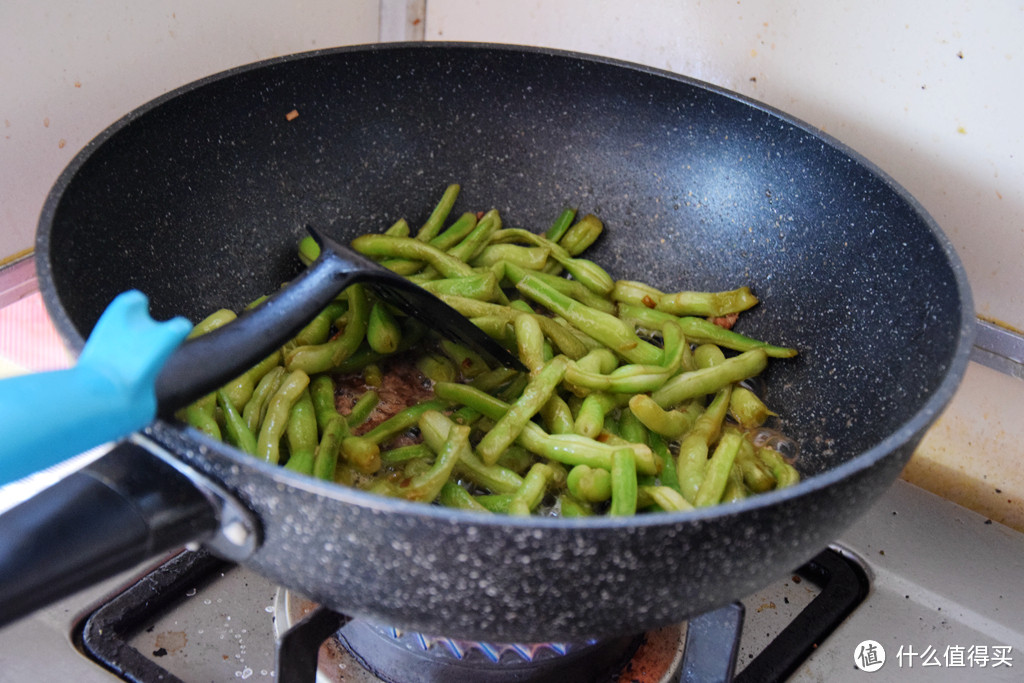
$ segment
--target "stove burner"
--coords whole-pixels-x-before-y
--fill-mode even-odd
[[[348,624],[338,632],[338,638],[356,659],[379,678],[390,683],[403,683],[413,680],[417,681],[501,683],[557,680],[561,683],[586,683],[607,678],[621,667],[637,648],[641,637],[633,636],[581,643],[539,643],[519,644],[470,642],[406,632],[357,620]]]
[[[278,636],[276,679],[287,683],[316,680],[320,647],[332,634],[338,637],[329,641],[355,652],[352,658],[370,669],[377,680],[404,683],[408,681],[475,681],[490,682],[555,680],[559,683],[616,679],[620,671],[625,675],[643,659],[641,655],[652,634],[576,644],[470,644],[445,638],[431,638],[373,625],[316,606]],[[795,572],[822,591],[745,666],[735,666],[744,610],[739,603],[693,618],[685,626],[686,648],[673,666],[672,680],[781,681],[789,677],[821,642],[857,607],[869,588],[864,569],[836,550],[826,550]],[[130,638],[162,614],[172,613],[177,604],[231,565],[202,551],[181,553],[100,607],[81,626],[79,647],[86,654],[126,681],[181,683],[179,679],[129,644]]]

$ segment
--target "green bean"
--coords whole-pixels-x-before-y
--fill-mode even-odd
[[[458,372],[453,362],[448,358],[440,354],[427,352],[420,355],[416,360],[415,366],[425,377],[434,382],[440,382],[444,381],[448,382],[455,381],[458,377]]]
[[[577,361],[576,365],[581,371],[599,374],[606,374],[612,372],[618,365],[618,357],[609,349],[602,347],[590,351],[584,356]]]
[[[523,485],[514,493],[509,506],[509,513],[516,515],[529,515],[532,510],[538,506],[543,499],[549,482],[554,476],[554,470],[549,464],[537,463],[532,466],[523,481]]]
[[[476,273],[467,276],[454,278],[441,278],[417,283],[424,289],[436,295],[451,295],[484,301],[494,301],[498,299],[500,290],[498,279],[491,271],[484,273]]]
[[[565,401],[555,392],[541,409],[540,414],[547,431],[552,434],[560,434],[575,433],[575,420],[571,410]]]
[[[473,274],[472,268],[461,260],[437,248],[413,238],[394,237],[378,234],[369,234],[355,238],[351,243],[352,248],[364,255],[373,258],[397,257],[426,262],[446,278],[461,277]]]
[[[489,370],[476,376],[469,382],[471,386],[481,391],[488,392],[496,392],[502,387],[507,385],[512,381],[519,376],[518,371],[502,366],[497,368]]]
[[[476,215],[468,212],[461,215],[455,222],[442,232],[430,239],[427,243],[443,251],[448,249],[463,239],[476,225]],[[425,263],[421,261],[397,258],[381,260],[381,265],[398,274],[410,276],[424,269]],[[400,237],[409,237],[408,227],[403,234],[385,232],[385,234]]]
[[[363,439],[379,445],[384,443],[406,431],[417,424],[424,413],[431,410],[437,411],[446,408],[446,403],[441,400],[435,399],[422,402],[404,409],[379,424],[369,431],[362,435]]]
[[[328,340],[332,326],[346,311],[347,305],[340,301],[334,301],[328,305],[289,342],[294,347],[308,345],[322,344]]]
[[[699,369],[705,369],[715,367],[726,361],[726,357],[721,349],[717,345],[706,343],[697,346],[693,351],[693,359],[695,366]]]
[[[557,504],[558,516],[566,518],[575,518],[593,516],[593,509],[591,505],[585,502],[579,500],[567,492],[561,492],[557,498]]]
[[[335,399],[335,387],[333,379],[328,375],[317,375],[311,379],[309,389],[311,400],[313,404],[317,423],[321,436],[314,461],[313,474],[316,478],[330,480],[334,478],[342,441],[350,435],[348,422],[337,410]]]
[[[775,415],[754,392],[741,386],[736,386],[733,391],[730,401],[729,414],[742,426],[747,429],[751,429],[761,426],[771,416]]]
[[[223,387],[233,406],[238,410],[242,410],[251,398],[258,382],[269,372],[274,368],[279,366],[282,358],[281,350],[275,350],[274,352],[230,382]]]
[[[366,331],[366,340],[371,349],[382,354],[394,353],[399,346],[401,335],[401,329],[394,316],[383,302],[375,301],[372,306],[368,317]]]
[[[438,503],[446,507],[488,513],[491,511],[482,505],[466,490],[454,482],[448,481],[443,484],[438,500]]]
[[[473,318],[480,316],[497,316],[512,324],[517,316],[530,315],[535,316],[545,335],[563,354],[572,359],[579,358],[586,354],[588,350],[566,327],[549,317],[532,313],[527,313],[508,306],[474,300],[464,297],[441,295],[440,298],[466,317]]]
[[[675,458],[671,452],[667,444],[658,433],[650,432],[648,439],[648,444],[652,451],[661,463],[662,468],[659,475],[659,479],[661,484],[678,492],[680,488]]]
[[[215,415],[216,407],[216,395],[212,393],[197,400],[181,411],[182,416],[185,422],[215,439],[221,440],[221,431]]]
[[[296,370],[289,373],[283,380],[280,386],[270,399],[267,406],[266,414],[260,426],[257,442],[257,450],[256,457],[275,465],[279,460],[279,450],[280,440],[286,429],[292,407],[299,399],[309,383],[309,377],[303,370]]]
[[[517,283],[516,288],[525,296],[564,318],[571,324],[607,346],[613,351],[633,363],[648,364],[658,364],[664,359],[662,350],[639,338],[630,327],[614,316],[589,307],[559,292],[532,275],[526,275]]]
[[[615,314],[617,310],[616,304],[610,300],[594,292],[575,280],[571,280],[546,273],[542,271],[529,271],[514,264],[505,264],[504,270],[505,276],[513,285],[529,274],[555,289],[561,293],[597,310],[610,314]]]
[[[796,349],[773,345],[724,328],[705,319],[691,316],[676,316],[649,308],[645,306],[620,303],[618,307],[620,317],[630,324],[640,328],[660,331],[666,322],[677,322],[688,340],[697,343],[712,343],[731,350],[743,352],[758,348],[763,349],[768,356],[774,358],[791,358],[798,354]]]
[[[629,516],[636,513],[637,505],[637,471],[635,454],[631,448],[620,448],[613,451],[611,473],[611,501],[609,509],[609,516]]]
[[[452,425],[446,439],[433,464],[428,470],[412,478],[401,486],[402,496],[408,500],[417,501],[432,501],[437,497],[455,466],[459,461],[463,453],[470,450],[469,438],[470,428],[458,425]]]
[[[530,371],[538,371],[545,364],[544,355],[544,336],[539,322],[531,314],[515,317],[513,324],[514,333],[516,338],[519,358]]]
[[[508,469],[521,475],[528,470],[530,466],[536,462],[535,456],[520,445],[514,444],[504,450],[498,460],[497,465]]]
[[[608,470],[590,467],[586,465],[576,465],[568,472],[567,487],[570,493],[577,499],[591,503],[607,501],[612,496],[611,474]]]
[[[456,467],[459,473],[477,485],[497,493],[512,493],[522,485],[522,477],[511,470],[497,465],[487,465],[471,450],[461,453],[461,461]],[[454,423],[438,411],[428,411],[420,420],[419,425],[425,441],[432,449],[440,449]]]
[[[477,218],[475,213],[469,212],[465,212],[448,227],[433,238],[429,240],[429,244],[442,250],[447,250],[454,246],[464,239],[477,226]]]
[[[474,497],[475,501],[489,512],[499,514],[510,514],[510,510],[515,494],[507,493],[505,494],[488,494],[478,495]]]
[[[349,464],[359,472],[366,475],[375,473],[381,468],[382,464],[380,457],[380,447],[376,442],[357,436],[348,436],[341,439],[340,446],[340,453]]]
[[[729,473],[727,482],[720,501],[722,503],[728,503],[737,502],[748,497],[749,493],[744,482],[742,471],[739,465],[735,461]]]
[[[663,408],[677,405],[687,400],[713,393],[725,385],[740,381],[758,375],[767,365],[767,356],[763,350],[755,349],[727,359],[719,365],[679,374],[669,380],[660,388],[652,393],[651,397]]]
[[[490,337],[509,350],[514,350],[516,345],[515,335],[511,325],[507,322],[505,318],[497,316],[476,316],[468,318],[473,324]]]
[[[680,512],[692,510],[694,506],[687,501],[677,490],[667,486],[646,486],[638,486],[637,497],[637,507],[641,509],[654,506],[663,511],[672,512]]]
[[[475,450],[485,463],[494,464],[503,450],[514,442],[526,424],[541,408],[550,397],[564,376],[568,360],[559,355],[540,369],[530,380],[522,395],[512,405],[507,412],[496,421],[494,428],[489,431],[477,445]]]
[[[649,440],[649,433],[645,426],[629,411],[621,411],[619,416],[618,435],[629,442],[635,443],[648,444]]]
[[[384,234],[391,236],[402,237],[409,237],[411,230],[407,222],[404,218],[400,218],[396,221],[384,231]]]
[[[416,239],[423,241],[428,241],[434,237],[440,230],[447,218],[457,198],[461,187],[457,184],[450,184],[446,188],[440,200],[424,224],[419,230],[416,235]]]
[[[634,416],[651,431],[671,439],[679,438],[692,427],[696,417],[691,411],[681,411],[673,409],[666,410],[662,408],[649,396],[645,394],[636,394],[629,399],[629,412]]]
[[[576,223],[557,241],[572,256],[577,256],[591,246],[600,236],[603,231],[603,224],[601,220],[592,214],[587,214]]]
[[[346,419],[349,428],[353,428],[365,422],[379,403],[380,399],[379,395],[376,391],[370,390],[363,393],[356,401],[353,405]]]
[[[576,434],[592,438],[596,438],[604,429],[605,416],[618,406],[619,399],[610,393],[602,392],[593,392],[584,398],[574,422],[574,430]]]
[[[270,399],[280,385],[287,372],[282,366],[276,366],[264,375],[256,386],[249,401],[245,404],[242,414],[247,426],[252,433],[257,434],[263,421],[267,405]]]
[[[225,388],[221,388],[216,392],[217,403],[220,407],[225,421],[224,433],[227,438],[228,443],[251,455],[256,454],[256,439],[232,401]]]
[[[314,407],[309,390],[308,385],[292,407],[285,434],[289,452],[289,457],[284,467],[291,470],[310,475],[313,473],[318,443],[318,432],[317,421]]]
[[[568,208],[563,211],[545,233],[545,238],[553,242],[558,242],[565,233],[571,226],[576,214],[576,209],[572,208]]]
[[[308,267],[320,256],[320,246],[312,236],[306,235],[300,241],[298,247],[298,256],[303,265]]]
[[[500,262],[506,267],[510,264],[531,270],[538,270],[544,267],[550,253],[549,249],[542,247],[528,247],[520,245],[498,243],[488,245],[471,261],[471,265],[476,268],[485,268]]]
[[[499,213],[493,209],[484,214],[475,227],[463,240],[446,251],[446,255],[463,264],[467,263],[477,256],[488,244],[492,237],[501,227],[502,221]],[[438,270],[443,272],[441,268],[434,266]]]
[[[195,325],[185,339],[193,339],[213,331],[236,319],[237,315],[232,311],[228,309],[220,309],[207,316]]]
[[[425,458],[434,458],[435,452],[424,443],[417,443],[390,449],[385,451],[381,451],[380,456],[383,465],[394,465],[410,461],[411,460]]]
[[[765,464],[769,467],[776,481],[776,488],[785,488],[797,484],[800,478],[799,474],[795,468],[787,462],[781,454],[773,449],[765,447],[756,447],[757,457]]]
[[[762,493],[773,489],[777,483],[770,468],[757,457],[755,447],[748,439],[744,438],[737,456],[736,464],[740,471],[744,485],[751,491],[755,493]]]
[[[336,369],[340,363],[352,355],[357,349],[365,337],[370,310],[370,306],[363,285],[354,283],[346,289],[349,307],[346,324],[342,334],[335,339],[323,344],[300,346],[285,354],[285,367],[290,370],[302,370],[308,374],[313,374]]]
[[[617,447],[574,434],[547,434],[535,423],[527,422],[517,441],[528,450],[542,456],[569,466],[584,464],[611,470],[611,453]],[[496,420],[509,411],[509,405],[500,399],[463,384],[441,383],[435,386],[435,394],[440,398],[471,406],[489,418]],[[631,444],[636,456],[638,470],[645,474],[658,474],[658,465],[650,448],[639,444]]]
[[[704,478],[696,494],[694,501],[694,507],[705,507],[719,503],[722,499],[727,484],[743,437],[735,432],[724,432],[721,437],[711,457],[708,461]]]
[[[689,502],[694,502],[698,491],[704,478],[710,445],[717,439],[727,412],[732,385],[727,385],[720,390],[705,410],[697,419],[693,427],[685,436],[680,444],[677,456],[677,474],[681,493]]]
[[[490,369],[487,364],[479,354],[465,346],[447,339],[441,339],[439,343],[441,350],[453,363],[460,375],[467,378],[475,377]]]
[[[380,367],[377,363],[370,363],[362,368],[362,375],[364,383],[368,386],[379,388],[383,385],[383,373]]]
[[[758,301],[749,288],[745,286],[732,290],[716,292],[704,292],[684,291],[672,293],[665,293],[646,284],[632,281],[617,281],[611,293],[611,298],[616,301],[636,305],[643,305],[659,311],[678,316],[693,316],[716,317],[742,312],[756,305]]]
[[[539,235],[518,229],[506,229],[495,233],[492,240],[496,243],[519,240],[537,246],[544,247],[550,250],[550,257],[556,261],[574,278],[596,293],[601,294],[607,294],[611,292],[615,283],[605,270],[595,263],[586,259],[572,257],[566,249],[558,244],[550,241]]]
[[[576,393],[599,392],[624,393],[634,394],[642,392],[652,392],[663,386],[674,373],[660,366],[632,364],[622,366],[605,375],[582,371],[577,364],[570,364],[566,373],[566,381]]]

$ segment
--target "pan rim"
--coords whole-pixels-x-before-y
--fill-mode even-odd
[[[177,96],[234,75],[281,63],[353,52],[460,49],[519,52],[601,64],[670,79],[740,102],[805,132],[860,165],[881,181],[919,215],[944,253],[956,283],[960,304],[959,338],[941,382],[918,410],[878,443],[840,465],[802,480],[795,486],[754,496],[743,501],[686,512],[649,513],[623,518],[574,518],[498,516],[388,498],[330,482],[324,482],[264,463],[180,423],[162,423],[244,467],[252,467],[297,489],[375,511],[390,512],[482,526],[520,527],[525,528],[606,529],[700,522],[777,505],[820,491],[875,465],[902,447],[913,444],[939,416],[959,386],[966,371],[975,334],[973,300],[965,269],[949,238],[918,200],[872,161],[829,134],[788,113],[747,96],[689,76],[609,57],[553,48],[479,42],[441,41],[378,43],[323,48],[265,59],[223,70],[181,86],[148,101],[119,118],[88,142],[61,172],[47,196],[40,215],[36,239],[36,253],[48,257],[37,261],[37,274],[47,311],[66,345],[77,355],[85,342],[57,298],[49,262],[50,228],[65,190],[93,152],[130,123]]]

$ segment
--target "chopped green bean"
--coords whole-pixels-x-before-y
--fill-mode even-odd
[[[609,509],[609,516],[629,516],[635,514],[637,507],[637,493],[638,489],[636,459],[633,450],[629,448],[619,448],[612,453],[611,482],[611,501]]]
[[[289,452],[289,458],[285,464],[285,468],[312,476],[313,472],[318,444],[318,430],[316,416],[308,386],[292,407],[285,434]]]
[[[504,449],[514,442],[528,421],[542,408],[564,376],[568,361],[563,356],[558,356],[540,369],[531,379],[520,398],[516,400],[507,412],[498,419],[494,426],[477,445],[475,450],[486,463],[494,464]]]
[[[572,208],[568,208],[563,211],[545,233],[545,237],[549,240],[557,243],[565,233],[571,226],[576,214],[576,209]]]
[[[256,438],[228,395],[226,389],[222,388],[216,392],[217,402],[221,409],[225,422],[224,434],[230,444],[251,455],[256,454]]]
[[[299,399],[308,385],[309,381],[309,376],[301,370],[294,370],[284,377],[279,388],[274,393],[268,402],[266,413],[261,425],[257,439],[257,450],[256,457],[275,465],[279,460],[279,450],[280,440],[286,430],[292,407]]]

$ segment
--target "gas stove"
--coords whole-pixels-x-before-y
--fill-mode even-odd
[[[608,641],[540,644],[464,643],[433,635],[413,634],[320,611],[313,604],[254,573],[199,552],[184,551],[111,580],[43,610],[0,631],[0,681],[73,680],[77,682],[283,680],[295,672],[316,681],[479,681],[532,680],[641,682],[727,680],[857,681],[877,671],[881,680],[1018,681],[1024,672],[1024,594],[1018,585],[1024,573],[1024,535],[905,482],[897,481],[865,516],[807,565],[742,601],[677,625]],[[310,650],[319,650],[318,665],[309,664]],[[276,642],[291,654],[278,660]],[[325,633],[336,633],[319,646]]]

